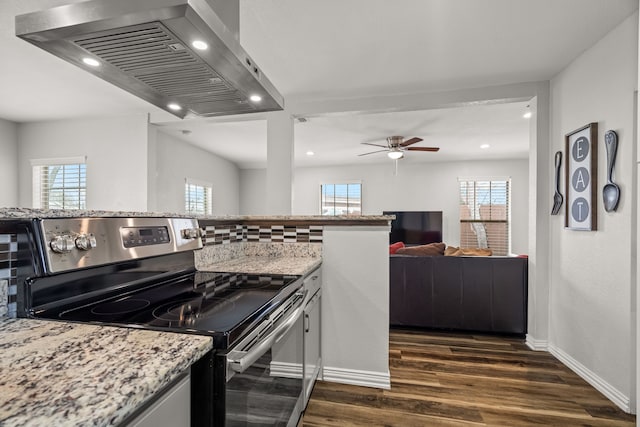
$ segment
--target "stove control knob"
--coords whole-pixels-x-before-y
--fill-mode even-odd
[[[53,252],[58,253],[69,253],[74,247],[74,240],[68,235],[58,235],[53,238],[50,242],[50,247]]]
[[[195,239],[199,237],[201,237],[201,233],[200,229],[196,228],[189,228],[187,229],[182,229],[181,232],[183,238],[186,239]]]
[[[97,246],[96,237],[91,233],[86,234],[82,234],[78,236],[75,240],[75,245],[78,249],[86,251],[96,247]]]

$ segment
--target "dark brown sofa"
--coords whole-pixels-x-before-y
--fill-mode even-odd
[[[390,255],[390,325],[395,326],[403,326],[525,335],[527,331],[527,259],[515,257],[465,257]]]

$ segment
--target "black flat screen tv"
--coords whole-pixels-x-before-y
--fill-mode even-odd
[[[383,215],[395,215],[396,219],[391,222],[390,243],[402,242],[406,245],[422,245],[442,241],[442,211],[384,211]]]

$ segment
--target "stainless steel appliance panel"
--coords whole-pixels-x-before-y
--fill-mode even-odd
[[[238,22],[223,23],[221,16],[231,21],[228,10],[209,0],[91,0],[16,16],[16,35],[21,38],[181,118],[190,114],[210,116],[283,110],[284,99],[240,44],[233,28]],[[92,67],[82,60],[88,57],[96,61]],[[256,102],[251,99],[258,94],[262,99]]]
[[[306,293],[299,291],[282,304],[280,308],[259,325],[230,351],[218,353],[215,358],[213,374],[214,379],[213,412],[213,426],[267,426],[296,427],[304,407],[303,380],[303,312]],[[198,406],[211,404],[205,399],[202,387],[197,393],[199,397]],[[196,420],[207,417],[201,412],[196,412]],[[197,376],[208,375],[198,371]]]
[[[234,372],[227,380],[225,392],[225,426],[263,425],[268,426],[295,427],[304,408],[303,373],[303,350],[301,345],[303,338],[303,316],[297,316],[287,329],[285,334],[281,335],[263,354],[248,366],[244,368],[242,373]],[[290,348],[292,343],[294,347]]]
[[[41,220],[41,230],[44,242],[43,248],[48,272],[53,273],[81,269],[136,259],[203,248],[197,220],[190,218],[114,218],[56,218]],[[136,231],[138,239],[134,245],[130,244],[130,233]],[[166,230],[166,238],[161,240],[159,230]],[[151,233],[150,238],[144,235]]]

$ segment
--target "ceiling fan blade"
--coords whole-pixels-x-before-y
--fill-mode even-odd
[[[420,151],[435,152],[439,151],[440,148],[438,147],[409,147],[405,149],[408,151]]]
[[[423,139],[416,137],[414,137],[399,144],[401,147],[405,147],[419,142],[423,141]]]
[[[375,144],[373,143],[363,142],[360,144],[375,146],[380,147],[387,148],[387,145]]]
[[[382,152],[386,152],[389,150],[385,149],[383,150],[379,150],[371,152],[360,154],[357,156],[363,156],[376,153]]]

